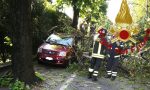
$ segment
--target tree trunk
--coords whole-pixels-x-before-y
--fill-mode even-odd
[[[77,4],[78,0],[72,0],[72,4],[74,13],[73,16],[72,27],[76,29],[77,31],[77,28],[79,16],[80,9],[78,7],[77,9]],[[79,44],[78,43],[78,32],[75,36],[75,45]]]
[[[73,15],[72,27],[76,29],[77,29],[78,22],[80,9],[78,7],[77,9],[77,4],[78,0],[73,0],[72,2],[74,14]]]
[[[24,82],[28,84],[30,84],[34,82],[35,80],[35,76],[33,68],[32,55],[32,43],[31,32],[32,34],[31,25],[31,0],[10,0],[11,14],[11,18],[12,32],[13,46],[12,63],[12,67],[14,78]]]

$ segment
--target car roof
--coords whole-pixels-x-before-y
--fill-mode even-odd
[[[53,35],[55,35],[61,38],[73,38],[73,35],[72,35],[65,33],[56,33],[54,34],[53,32]],[[52,34],[51,33],[51,35],[52,35]]]

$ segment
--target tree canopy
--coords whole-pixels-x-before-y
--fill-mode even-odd
[[[57,7],[58,9],[62,9],[65,5],[72,6],[72,7],[76,6],[76,8],[80,10],[79,15],[79,17],[84,19],[88,21],[88,22],[95,21],[93,22],[98,22],[100,25],[101,21],[104,21],[103,17],[104,18],[105,16],[103,15],[106,15],[106,11],[107,7],[106,0],[57,0]],[[76,3],[73,2],[77,1],[76,2]]]

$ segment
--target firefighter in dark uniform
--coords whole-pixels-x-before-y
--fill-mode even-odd
[[[98,73],[100,72],[98,72],[100,67],[101,61],[102,60],[104,59],[104,55],[106,48],[105,46],[100,43],[100,41],[106,42],[104,41],[106,40],[105,37],[107,32],[106,29],[101,28],[100,30],[99,28],[98,34],[95,34],[94,37],[93,49],[92,56],[90,63],[90,66],[88,72],[89,70],[88,78],[92,78],[93,81],[97,81]]]
[[[117,73],[117,68],[118,62],[121,56],[121,54],[120,49],[121,51],[120,42],[118,41],[113,43],[112,42],[112,46],[110,50],[108,50],[108,58],[106,68],[107,72],[107,76],[106,74],[105,78],[111,78],[112,81],[116,79]]]

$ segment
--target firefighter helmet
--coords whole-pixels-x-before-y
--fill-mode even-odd
[[[106,36],[107,32],[107,30],[102,28],[98,30],[99,36],[101,38]]]

